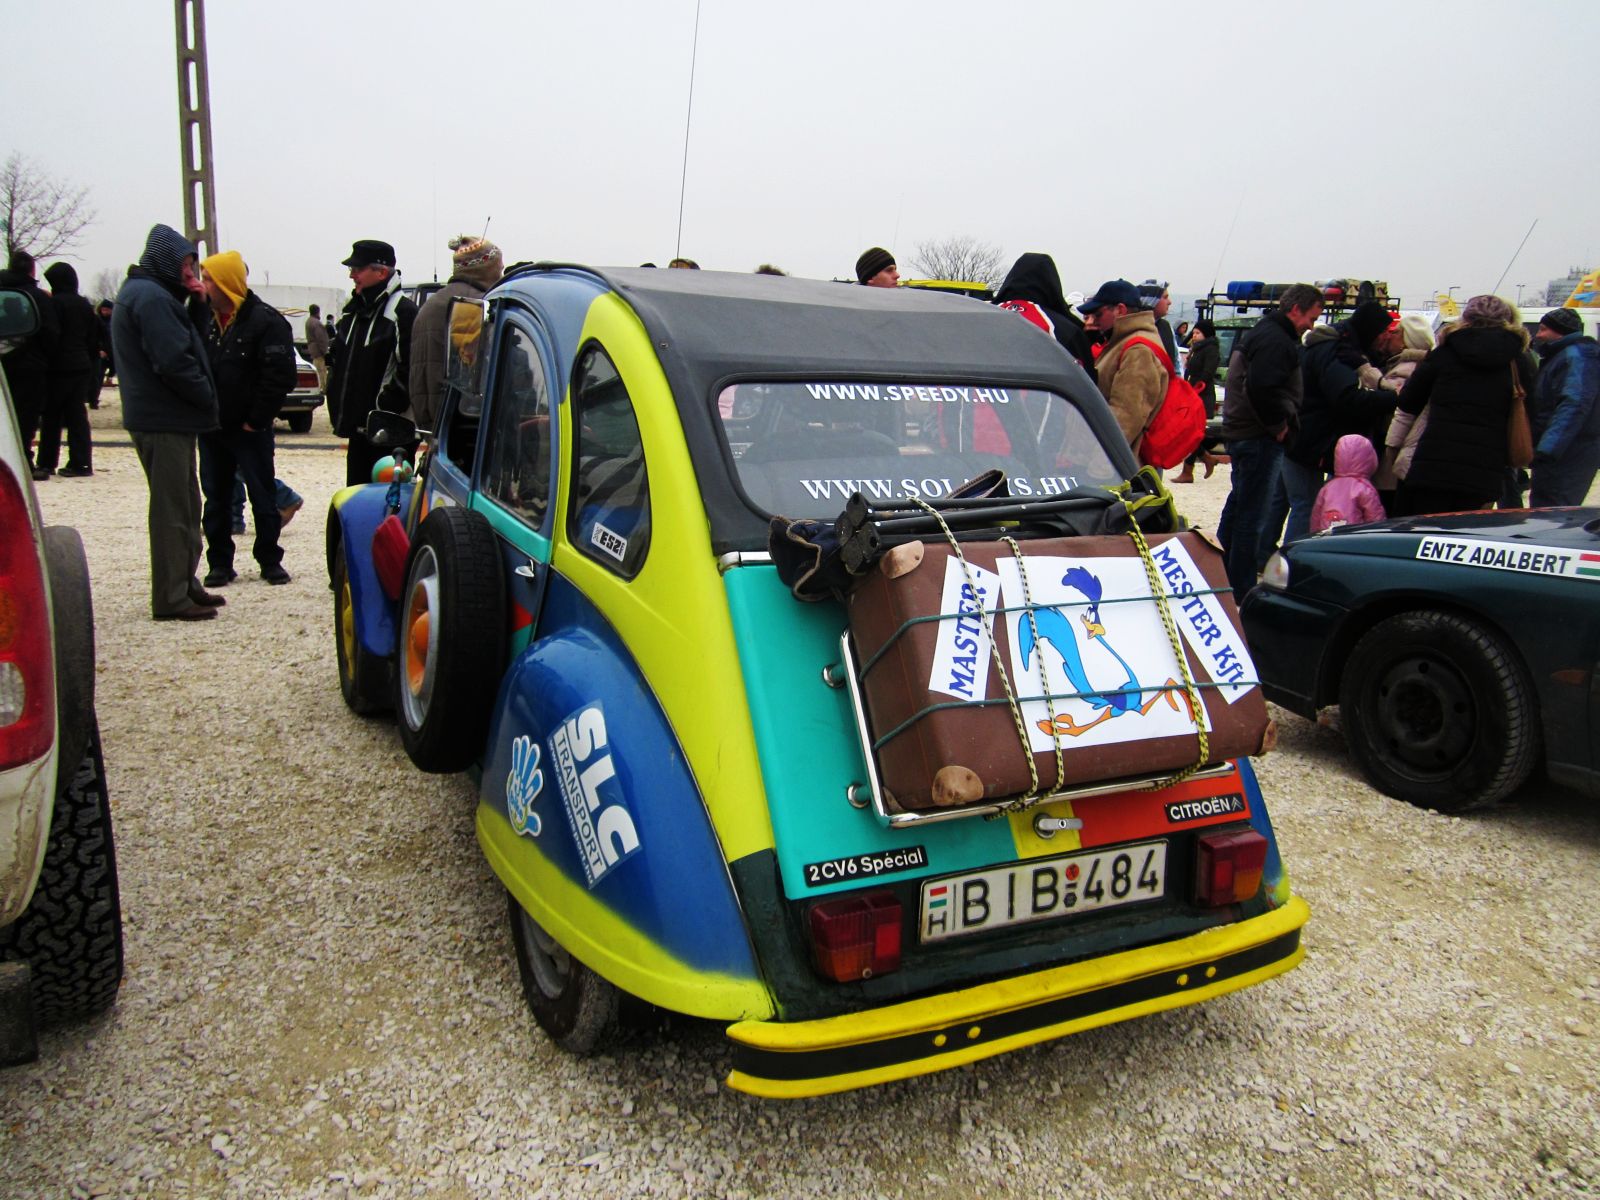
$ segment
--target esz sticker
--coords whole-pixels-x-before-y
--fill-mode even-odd
[[[593,527],[590,540],[593,545],[619,562],[625,562],[628,542],[626,538],[604,525],[597,522]]]
[[[591,889],[607,874],[641,848],[637,832],[626,805],[608,745],[608,734],[602,706],[597,702],[575,711],[553,732],[550,741],[554,770],[588,885]]]
[[[542,755],[541,747],[528,736],[519,736],[512,742],[512,762],[506,781],[507,812],[512,828],[520,835],[527,835],[537,838],[542,830],[542,820],[533,809],[533,804],[543,789],[543,773],[539,768]]]

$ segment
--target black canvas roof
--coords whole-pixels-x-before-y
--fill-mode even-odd
[[[715,397],[724,385],[741,379],[985,383],[1055,391],[1076,405],[1118,465],[1131,475],[1137,466],[1096,386],[1060,344],[1022,318],[978,300],[921,289],[886,289],[777,276],[710,271],[631,268],[592,269],[635,310],[649,333],[676,398],[708,512],[717,553],[765,547],[766,521],[742,494],[715,413]]]

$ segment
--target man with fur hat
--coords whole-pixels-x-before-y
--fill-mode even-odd
[[[1582,505],[1600,467],[1600,346],[1593,337],[1584,336],[1581,319],[1574,308],[1558,308],[1544,314],[1534,334],[1534,348],[1544,361],[1530,398],[1529,415],[1535,448],[1529,504],[1534,507]]]
[[[253,554],[265,582],[276,585],[290,582],[279,541],[282,519],[275,495],[273,423],[297,377],[292,333],[287,319],[248,288],[246,263],[236,251],[226,251],[206,258],[201,265],[214,319],[207,345],[218,394],[220,429],[200,435],[200,470],[204,497],[203,520],[208,568],[205,587],[222,587],[235,580],[232,511],[236,474],[243,482],[256,526]]]
[[[1096,381],[1136,456],[1145,430],[1165,398],[1170,373],[1158,355],[1159,334],[1153,312],[1142,307],[1138,287],[1121,278],[1102,284],[1094,296],[1079,305],[1090,330],[1106,336],[1105,345],[1097,360]]]
[[[453,255],[452,273],[445,287],[429,297],[418,312],[411,333],[412,345],[409,384],[412,417],[419,429],[435,432],[445,379],[449,309],[455,298],[479,299],[502,278],[504,256],[499,248],[485,239],[461,235],[448,243]]]
[[[859,284],[872,287],[895,288],[899,282],[899,274],[894,256],[888,251],[880,247],[871,247],[859,256],[856,265],[856,273]]]
[[[148,519],[151,559],[152,615],[158,620],[196,621],[212,618],[224,599],[205,591],[195,574],[202,553],[200,496],[196,460],[197,436],[218,429],[218,403],[202,330],[205,320],[204,288],[196,275],[196,247],[176,230],[159,223],[152,228],[138,265],[131,267],[117,297],[112,316],[112,338],[121,390],[123,420],[146,475],[150,494]]]
[[[348,440],[346,484],[371,483],[373,468],[385,451],[371,444],[363,434],[367,417],[375,408],[398,413],[407,412],[412,329],[418,306],[402,293],[394,246],[378,239],[357,240],[344,263],[354,285],[352,297],[344,306],[331,347],[328,401],[335,434]]]
[[[1313,326],[1304,338],[1303,385],[1298,427],[1286,444],[1282,476],[1289,503],[1284,542],[1308,536],[1316,497],[1333,466],[1333,449],[1341,436],[1360,432],[1380,445],[1395,404],[1395,393],[1376,387],[1381,375],[1370,364],[1375,353],[1385,356],[1400,342],[1401,330],[1384,304],[1371,300],[1360,303],[1348,318],[1333,325],[1321,324]]]

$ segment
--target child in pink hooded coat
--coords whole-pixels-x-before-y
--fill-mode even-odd
[[[1315,500],[1310,523],[1311,532],[1318,533],[1340,524],[1361,524],[1384,520],[1386,512],[1371,479],[1378,466],[1377,454],[1370,440],[1363,435],[1350,434],[1339,438],[1334,451],[1334,477],[1322,487]]]

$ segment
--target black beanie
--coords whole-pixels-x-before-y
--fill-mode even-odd
[[[1562,307],[1554,309],[1544,314],[1538,323],[1564,336],[1581,332],[1582,328],[1582,321],[1576,310]]]
[[[1367,301],[1357,305],[1349,319],[1349,325],[1358,345],[1365,349],[1371,346],[1374,340],[1393,323],[1393,318],[1385,305],[1376,301]]]
[[[880,247],[872,247],[861,254],[856,263],[856,272],[859,283],[864,284],[882,271],[897,264],[894,256],[888,251]]]

